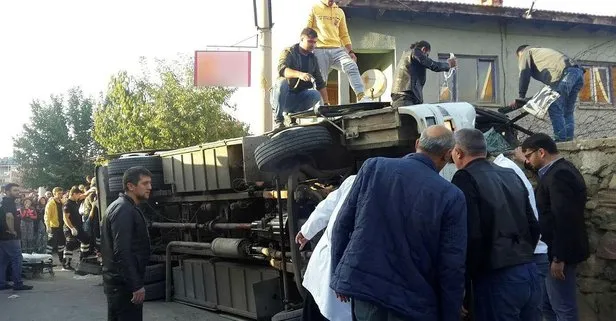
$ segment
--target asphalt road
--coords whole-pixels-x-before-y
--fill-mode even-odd
[[[55,277],[51,278],[46,273],[42,279],[32,280],[26,280],[25,283],[34,286],[34,290],[16,292],[12,290],[0,291],[0,320],[7,321],[31,321],[50,320],[73,321],[106,321],[106,299],[104,295],[100,276],[89,275],[84,278],[68,271],[56,270]],[[194,320],[217,321],[229,321],[230,318],[207,311],[173,302],[154,301],[144,303],[144,320],[151,321]],[[15,295],[19,297],[10,297]]]

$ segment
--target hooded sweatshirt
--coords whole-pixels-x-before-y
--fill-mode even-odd
[[[314,29],[317,33],[318,37],[317,42],[317,48],[339,48],[345,46],[350,45],[351,41],[347,27],[345,14],[341,8],[335,3],[330,7],[327,4],[327,0],[319,0],[319,2],[313,5],[309,15],[307,27]]]

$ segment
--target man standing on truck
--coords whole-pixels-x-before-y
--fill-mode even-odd
[[[456,187],[439,176],[438,172],[449,162],[454,144],[452,132],[443,125],[429,126],[415,143],[417,152],[401,158],[370,158],[363,164],[333,226],[331,242],[332,246],[332,280],[330,285],[342,301],[352,301],[354,315],[358,321],[403,320],[426,320],[459,321],[463,299],[467,228],[466,207],[463,193]]]
[[[456,144],[451,156],[458,169],[451,182],[459,187],[465,195],[468,219],[467,281],[472,282],[472,290],[467,288],[475,303],[470,306],[476,321],[541,321],[540,309],[541,297],[538,271],[534,261],[534,251],[540,236],[539,225],[532,210],[527,191],[523,183],[513,170],[490,163],[487,159],[487,145],[482,132],[476,129],[464,128],[456,131],[454,135]]]
[[[317,40],[317,34],[313,29],[305,28],[301,33],[299,43],[284,50],[281,54],[278,64],[278,70],[279,76],[273,88],[272,102],[272,106],[275,111],[275,122],[277,128],[284,128],[284,123],[283,112],[291,113],[309,110],[314,107],[322,99],[325,104],[329,104],[327,95],[326,84],[321,75],[317,59],[313,53]],[[316,90],[313,89],[313,78],[316,85]],[[290,123],[294,124],[293,118]]]
[[[308,19],[307,27],[316,30],[318,37],[317,47],[315,52],[323,79],[327,82],[328,76],[331,68],[342,71],[346,74],[359,102],[369,101],[364,92],[365,90],[357,64],[357,57],[353,50],[351,41],[346,22],[345,12],[332,0],[318,0],[318,2],[312,6]]]
[[[302,321],[350,321],[352,317],[350,305],[339,301],[330,286],[331,256],[331,242],[332,228],[340,210],[354,182],[356,176],[352,175],[345,179],[338,189],[332,192],[321,202],[317,206],[303,225],[295,238],[301,249],[320,231],[325,227],[325,231],[313,251],[304,274],[303,286],[308,290],[304,301],[302,317]]]
[[[527,93],[531,77],[549,86],[559,93],[560,97],[549,107],[548,112],[551,120],[556,142],[573,140],[575,124],[574,116],[575,106],[578,94],[584,83],[584,69],[579,66],[575,61],[562,53],[553,49],[536,47],[532,47],[528,45],[521,45],[516,52],[520,69],[519,82],[519,98],[525,98]]]
[[[102,223],[101,232],[101,250],[103,262],[103,282],[108,304],[108,321],[136,321],[143,320],[143,302],[145,298],[144,277],[150,254],[150,240],[144,216],[138,205],[149,198],[151,190],[152,173],[143,167],[131,167],[124,173],[123,178],[124,193],[108,207]]]
[[[63,208],[62,199],[64,190],[60,187],[54,187],[52,191],[53,195],[53,198],[48,200],[45,209],[44,219],[48,236],[48,241],[46,251],[46,253],[51,255],[54,251],[58,253],[58,257],[64,268],[66,268],[65,257],[64,255],[66,240],[65,236],[63,232],[64,222],[62,212],[63,214]]]
[[[456,66],[456,60],[452,58],[448,59],[447,63],[434,61],[428,57],[431,50],[431,46],[426,40],[422,40],[415,43],[410,46],[410,51],[404,52],[398,63],[396,71],[391,95],[392,99],[392,106],[396,108],[399,107],[419,104],[423,104],[423,87],[426,81],[426,68],[436,72],[447,71]]]

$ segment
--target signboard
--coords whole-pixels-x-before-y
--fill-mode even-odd
[[[251,51],[195,51],[194,81],[194,85],[198,87],[214,86],[229,87],[250,87],[251,83]]]

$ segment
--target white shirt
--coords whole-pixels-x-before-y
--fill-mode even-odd
[[[325,228],[323,235],[317,244],[310,258],[304,275],[303,286],[311,293],[323,316],[331,321],[348,321],[352,320],[351,309],[351,305],[338,300],[334,292],[330,287],[331,273],[331,233],[334,223],[341,208],[352,186],[356,176],[352,175],[343,182],[338,189],[330,193],[324,201],[320,202],[300,230],[306,239],[311,239],[320,231]]]
[[[501,153],[493,162],[495,164],[501,167],[513,169],[516,173],[522,180],[528,192],[530,202],[534,215],[538,220],[538,211],[536,205],[534,192],[532,186],[530,182],[524,173],[516,163],[511,160],[507,158]],[[540,240],[539,240],[534,253],[537,254],[543,254],[547,253],[548,248],[546,244]]]

